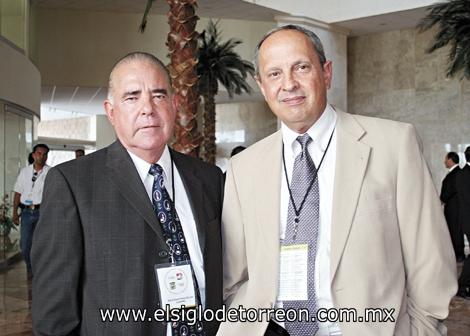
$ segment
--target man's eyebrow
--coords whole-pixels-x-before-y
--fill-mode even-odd
[[[158,88],[160,89],[154,89],[150,92],[155,93],[168,94],[168,90],[163,88]]]
[[[134,95],[138,95],[143,91],[139,90],[134,90],[132,91],[127,91],[123,93],[123,97],[125,96]]]

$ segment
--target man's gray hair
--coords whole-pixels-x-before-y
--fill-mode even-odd
[[[255,51],[254,64],[255,70],[255,74],[259,79],[259,51],[262,45],[266,39],[275,33],[279,31],[286,30],[294,30],[300,32],[304,34],[308,37],[312,44],[319,58],[320,64],[322,67],[326,61],[326,57],[324,51],[322,43],[318,36],[312,31],[297,25],[290,24],[286,25],[272,29],[265,34],[261,40],[257,45]]]
[[[163,71],[168,79],[169,87],[171,90],[171,77],[168,69],[162,61],[155,56],[151,54],[146,52],[136,51],[137,52],[132,52],[119,59],[114,65],[111,70],[109,77],[108,84],[108,92],[107,99],[113,103],[113,76],[116,69],[121,65],[125,63],[129,63],[135,61],[147,61],[155,65]]]

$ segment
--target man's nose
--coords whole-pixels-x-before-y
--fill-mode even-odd
[[[291,91],[295,90],[298,86],[298,84],[295,78],[291,72],[286,72],[286,73],[283,80],[283,90],[286,91]]]
[[[150,115],[154,113],[154,107],[153,98],[150,94],[148,97],[144,97],[143,102],[142,110],[142,114],[146,115]]]

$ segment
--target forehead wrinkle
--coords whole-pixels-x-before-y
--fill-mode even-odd
[[[167,81],[168,89],[167,91],[171,89],[170,80],[169,76],[163,68],[159,65],[145,59],[124,59],[115,65],[111,72],[109,76],[108,85],[108,90],[111,95],[115,94],[116,75],[123,67],[128,66],[132,66],[132,64],[140,63],[144,63],[148,64],[156,71],[161,74],[163,74]]]

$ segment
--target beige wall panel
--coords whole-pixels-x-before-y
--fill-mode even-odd
[[[423,142],[423,149],[431,171],[436,187],[440,189],[442,179],[447,172],[443,163],[444,156],[449,151],[462,152],[470,141],[470,81],[446,78],[447,58],[448,50],[442,50],[429,54],[425,52],[433,37],[433,32],[419,33],[415,28],[379,34],[350,38],[348,44],[348,98],[349,112],[397,120],[414,124]]]
[[[37,9],[36,13],[37,33],[37,55],[39,67],[43,76],[42,85],[84,86],[107,86],[107,77],[110,69],[116,60],[131,51],[139,50],[153,53],[166,62],[170,61],[167,57],[166,37],[169,29],[165,15],[153,15],[149,18],[146,32],[142,35],[138,30],[142,14],[73,11],[46,9]],[[243,58],[251,60],[256,43],[265,32],[275,26],[274,22],[259,22],[235,20],[222,20],[220,24],[223,39],[234,37],[242,39],[244,43],[236,48]],[[198,23],[197,30],[201,31],[206,27],[208,19],[202,18]]]
[[[39,115],[40,111],[40,83],[41,79],[39,71],[29,59],[23,54],[2,40],[0,40],[0,99],[8,101],[24,107]]]

